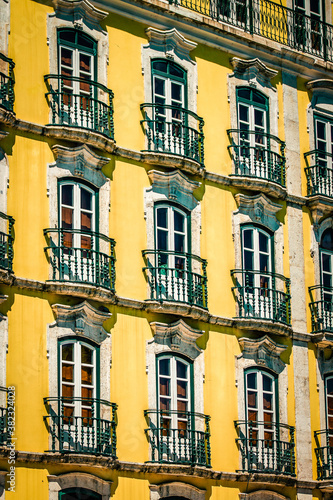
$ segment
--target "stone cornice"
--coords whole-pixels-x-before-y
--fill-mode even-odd
[[[195,359],[202,351],[195,342],[203,335],[204,331],[192,328],[181,319],[177,321],[169,324],[156,322],[149,323],[154,333],[154,340],[156,343],[169,346],[171,350],[179,352],[193,359]]]
[[[103,20],[108,16],[108,12],[106,12],[96,8],[94,5],[87,0],[52,0],[57,15],[66,17],[71,16],[73,19],[73,23],[74,27],[78,29],[82,29],[83,20],[93,25],[95,28],[100,29],[99,23]]]
[[[159,50],[163,52],[167,58],[173,58],[175,53],[180,59],[185,59],[193,63],[195,62],[191,58],[189,53],[197,47],[197,43],[188,40],[180,33],[174,28],[166,30],[162,30],[151,27],[146,29],[146,33],[149,40],[149,46],[155,50]]]

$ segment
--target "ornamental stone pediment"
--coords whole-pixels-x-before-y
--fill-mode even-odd
[[[249,196],[241,194],[236,194],[235,198],[238,205],[238,213],[246,215],[255,223],[259,223],[265,226],[274,232],[280,227],[280,223],[276,217],[276,213],[280,211],[283,207],[279,204],[274,203],[268,199],[265,195],[261,194],[254,196]]]
[[[171,201],[174,201],[191,211],[197,206],[198,200],[194,197],[193,193],[200,185],[200,183],[194,181],[190,181],[181,171],[163,172],[159,172],[155,170],[152,170],[147,173],[152,183],[152,187],[153,191],[164,195]]]
[[[285,365],[280,358],[281,354],[287,349],[287,346],[276,343],[266,335],[258,339],[240,338],[239,343],[242,349],[242,353],[241,357],[253,360],[259,366],[263,366],[274,371],[274,372],[279,373],[284,369]]]
[[[172,350],[185,355],[194,360],[202,351],[195,342],[203,335],[204,331],[195,329],[190,327],[182,320],[177,320],[179,321],[170,324],[158,323],[157,322],[149,323],[154,333],[154,342],[161,345],[166,345]]]
[[[250,86],[256,87],[257,83],[259,83],[263,86],[268,86],[272,89],[271,83],[271,79],[275,77],[278,73],[276,70],[269,68],[258,58],[246,60],[235,57],[230,60],[234,70],[234,76],[241,79],[247,81]]]
[[[83,29],[83,23],[92,25],[93,28],[101,30],[99,23],[107,17],[108,13],[100,9],[98,9],[91,3],[87,0],[52,0],[57,16],[70,17],[72,17],[73,27],[77,29]]]
[[[194,63],[190,56],[190,52],[197,47],[196,43],[187,39],[174,28],[169,30],[160,30],[152,27],[146,28],[146,33],[149,40],[149,47],[154,50],[159,51],[164,53],[165,57],[173,59],[175,55],[180,58]]]

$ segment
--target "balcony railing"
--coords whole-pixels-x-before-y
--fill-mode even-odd
[[[57,397],[53,398],[43,398],[49,415],[43,417],[46,423],[50,434],[50,451],[64,453],[83,453],[110,456],[116,459],[116,413],[117,405],[104,400],[84,398],[76,398]]]
[[[13,243],[14,239],[13,232],[14,220],[12,217],[0,212],[0,268],[11,272],[13,271],[12,267],[13,261]]]
[[[316,445],[315,452],[316,456],[317,468],[317,474],[318,480],[322,480],[326,479],[333,480],[333,434],[332,430],[324,429],[325,430],[315,431],[314,434]]]
[[[212,19],[224,22],[237,27],[251,34],[256,34],[292,48],[333,62],[333,49],[332,38],[333,26],[320,20],[319,16],[312,15],[308,16],[296,9],[291,9],[269,0],[169,0],[169,3],[182,6],[212,18]]]
[[[147,151],[166,153],[177,155],[194,160],[202,166],[204,165],[204,138],[203,129],[204,121],[193,112],[181,107],[163,104],[150,104],[144,103],[140,107],[144,114],[144,118],[141,122],[144,128],[146,139]]]
[[[210,416],[192,412],[186,412],[178,413],[177,411],[165,410],[146,410],[145,413],[149,426],[145,431],[149,441],[151,450],[151,462],[184,464],[211,467],[210,433],[209,424]]]
[[[70,229],[49,228],[44,230],[44,236],[46,236],[48,241],[48,246],[44,248],[48,255],[52,269],[52,274],[51,281],[63,281],[85,283],[106,288],[115,293],[115,252],[114,254],[115,241],[108,237],[98,233],[80,230]]]
[[[7,425],[7,396],[8,390],[4,387],[0,387],[0,446],[5,446],[11,443],[11,438]]]
[[[9,111],[13,112],[14,102],[14,76],[13,71],[15,64],[11,59],[0,53],[0,106]]]
[[[184,303],[201,307],[208,308],[207,277],[206,271],[207,261],[197,256],[190,254],[171,251],[145,250],[142,253],[146,261],[146,265],[143,269],[146,273],[150,291],[150,300],[183,302]]]
[[[51,113],[51,125],[58,125],[82,128],[102,134],[114,140],[113,103],[113,92],[98,82],[77,77],[57,75],[46,75],[44,78],[49,91],[45,94],[49,102]]]
[[[236,297],[238,308],[238,318],[252,318],[264,320],[269,320],[289,325],[291,321],[290,312],[290,280],[279,274],[254,270],[245,270],[237,269],[231,271],[231,275],[235,281],[235,285],[232,289]]]
[[[305,169],[307,180],[307,196],[320,195],[325,195],[323,196],[333,197],[333,155],[330,153],[317,150],[314,150],[304,154],[304,156],[308,164],[311,163]]]
[[[296,471],[295,466],[295,454],[294,427],[284,424],[253,421],[236,421],[235,426],[239,437],[236,440],[239,446],[241,454],[241,472],[257,472],[288,475],[294,476]]]
[[[239,129],[230,129],[227,131],[231,144],[227,148],[232,151],[232,156],[234,167],[234,175],[251,177],[275,182],[284,187],[285,185],[285,143],[275,136],[266,133],[253,131],[246,131]],[[251,144],[251,136],[255,140],[255,144]]]
[[[312,333],[317,333],[325,331],[333,332],[333,288],[324,287],[321,285],[317,285],[315,286],[309,287],[310,299],[311,300],[309,305],[310,307],[312,327]]]

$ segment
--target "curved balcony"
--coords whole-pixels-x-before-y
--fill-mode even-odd
[[[309,304],[311,313],[312,333],[317,333],[326,331],[329,332],[333,332],[333,288],[324,287],[321,285],[317,285],[315,286],[309,287],[310,299],[311,300]]]
[[[304,156],[308,165],[305,170],[307,181],[307,196],[321,195],[329,197],[333,197],[333,155],[330,153],[317,150],[313,150],[304,154]]]
[[[151,462],[195,465],[207,467],[211,467],[210,432],[209,425],[210,417],[199,413],[187,412],[178,413],[177,411],[165,410],[145,410],[144,414],[147,419],[149,427],[145,431],[150,444]]]
[[[144,119],[140,121],[145,131],[146,143],[146,149],[144,151],[177,155],[195,161],[204,167],[204,140],[203,127],[204,123],[203,119],[190,110],[178,106],[143,103],[140,107],[144,114]]]
[[[142,269],[146,274],[149,286],[150,294],[150,300],[180,302],[201,307],[207,309],[208,307],[207,276],[206,271],[207,261],[197,256],[190,254],[171,251],[149,250],[144,250],[142,253],[147,265]]]
[[[333,61],[333,26],[322,21],[319,16],[314,14],[310,16],[297,9],[291,9],[270,0],[252,0],[248,2],[237,0],[169,0],[169,3],[180,5],[210,17],[215,20],[221,21],[237,27],[251,34],[255,34],[287,46],[293,49],[308,53],[326,60]]]
[[[7,399],[8,389],[4,387],[0,387],[0,446],[5,446],[11,443],[11,434],[8,428],[7,423],[8,414],[7,405]],[[10,416],[13,417],[13,415]]]
[[[254,421],[245,421],[240,420],[234,422],[238,435],[236,441],[240,449],[241,455],[241,471],[244,472],[256,473],[261,472],[267,474],[281,474],[294,476],[296,471],[295,462],[295,442],[294,437],[295,431],[294,427],[285,424]]]
[[[14,62],[11,59],[0,53],[0,107],[4,108],[5,110],[13,112],[14,102],[14,81],[13,70],[15,66]]]
[[[238,308],[238,318],[251,318],[263,320],[268,320],[285,324],[289,326],[291,321],[290,308],[290,280],[281,275],[274,273],[262,272],[255,270],[245,270],[237,269],[231,271],[231,275],[234,279],[235,285],[232,290],[236,297]]]
[[[333,434],[332,430],[325,429],[323,430],[315,431],[314,434],[316,446],[315,451],[317,466],[317,474],[318,480],[326,480],[324,479],[333,480]]]
[[[114,136],[113,107],[113,92],[100,83],[82,78],[76,77],[57,75],[46,75],[44,78],[49,91],[45,94],[50,106],[51,113],[50,114],[51,124],[85,129],[102,134],[113,140]]]
[[[285,142],[270,134],[254,131],[246,131],[239,129],[229,129],[227,131],[231,145],[227,146],[231,154],[234,166],[234,175],[255,178],[277,183],[281,186],[285,188]],[[255,144],[251,145],[251,137],[253,137]]]
[[[115,292],[115,255],[114,253],[115,241],[105,235],[93,232],[73,229],[48,228],[44,230],[44,236],[47,238],[48,244],[44,249],[48,256],[52,270],[52,275],[50,281],[71,282],[89,284],[98,287],[102,287],[106,288],[112,292]]]
[[[13,262],[13,245],[14,239],[13,232],[13,228],[15,220],[12,217],[0,212],[0,269],[3,269],[11,273],[13,272],[12,266]]]
[[[98,455],[104,455],[116,458],[116,413],[117,405],[104,400],[96,399],[82,398],[50,397],[43,400],[49,414],[43,417],[47,425],[50,435],[50,451],[64,453],[84,453]]]

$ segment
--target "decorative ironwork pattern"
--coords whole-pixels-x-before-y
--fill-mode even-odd
[[[13,232],[13,228],[15,220],[12,217],[0,212],[0,268],[4,269],[10,272],[14,272],[12,267],[13,263],[13,243],[14,239]]]
[[[333,197],[333,171],[332,167],[333,163],[333,155],[327,152],[316,150],[314,150],[304,154],[306,161],[311,164],[305,168],[305,171],[307,179],[307,195],[312,196],[317,194],[326,196]]]
[[[52,269],[52,274],[51,281],[62,281],[81,282],[103,287],[115,292],[115,252],[114,254],[115,241],[108,237],[98,233],[80,230],[70,229],[49,228],[44,230],[44,234],[50,243],[44,249],[48,254]],[[74,235],[79,235],[81,238],[81,245],[74,246]]]
[[[70,398],[61,397],[57,398],[43,398],[48,411],[48,415],[44,416],[44,420],[47,424],[51,439],[51,449],[48,451],[64,453],[82,453],[111,456],[116,459],[116,413],[117,405],[104,400],[83,398]],[[74,411],[70,414],[67,405],[73,405],[77,402],[82,403],[89,411],[82,412],[81,416],[75,416]]]
[[[191,254],[172,251],[144,250],[142,253],[146,261],[146,265],[143,269],[146,273],[150,290],[150,300],[154,300],[163,301],[163,300],[181,302],[206,308],[208,308],[207,275],[206,271],[207,261],[197,256]],[[174,266],[163,263],[171,257],[173,257]]]
[[[312,333],[316,333],[324,331],[333,331],[333,288],[327,288],[320,285],[309,287],[310,297],[311,301],[309,305],[310,307],[312,327]]]
[[[181,107],[163,104],[148,104],[146,103],[139,106],[144,113],[144,119],[140,121],[144,128],[146,138],[147,148],[148,152],[159,152],[168,153],[185,157],[197,161],[200,165],[204,166],[204,138],[203,129],[204,121],[193,112]],[[160,113],[165,113],[169,110],[172,117],[168,119]],[[171,118],[176,116],[177,120]]]
[[[333,479],[333,435],[332,430],[324,429],[325,430],[315,431],[314,434],[316,445],[315,452],[316,456],[317,468],[317,474],[318,480],[329,479]]]
[[[210,432],[209,425],[210,417],[199,413],[191,412],[187,412],[177,413],[177,411],[165,410],[145,410],[145,414],[149,426],[145,431],[149,441],[151,449],[151,462],[186,464],[211,467]],[[183,419],[182,424],[186,423],[182,429],[178,428],[173,428],[169,425],[172,415],[177,415]]]
[[[11,59],[0,53],[0,106],[9,111],[13,112],[14,102],[14,77],[13,70],[15,66],[14,62]]]
[[[227,131],[231,144],[227,148],[232,151],[232,157],[234,165],[234,175],[241,176],[246,176],[275,182],[284,187],[285,185],[285,143],[278,138],[270,134],[254,131],[246,131],[239,129],[230,129]],[[256,145],[251,145],[249,139],[251,135],[255,137],[256,141]],[[257,143],[263,143],[262,147]]]
[[[254,270],[239,270],[231,270],[231,275],[234,279],[236,285],[232,289],[235,295],[238,306],[238,317],[243,318],[252,318],[275,321],[289,325],[291,324],[290,305],[290,280],[279,274]]]
[[[49,90],[46,94],[51,110],[51,124],[83,128],[103,134],[114,140],[113,101],[114,95],[112,91],[97,82],[78,77],[55,75],[46,75],[44,79]],[[74,83],[78,84],[80,88],[84,89],[84,93],[79,91],[75,92],[71,89]]]
[[[298,10],[285,7],[270,0],[169,0],[169,2],[195,11],[210,17],[215,20],[230,24],[252,34],[256,34],[292,48],[333,62],[333,26],[320,20],[318,16],[309,16]]]
[[[294,437],[295,431],[294,427],[284,424],[253,421],[235,421],[234,423],[239,437],[236,440],[240,448],[241,456],[242,472],[254,472],[263,471],[267,473],[289,475],[294,476],[296,471],[295,462],[295,442]]]

